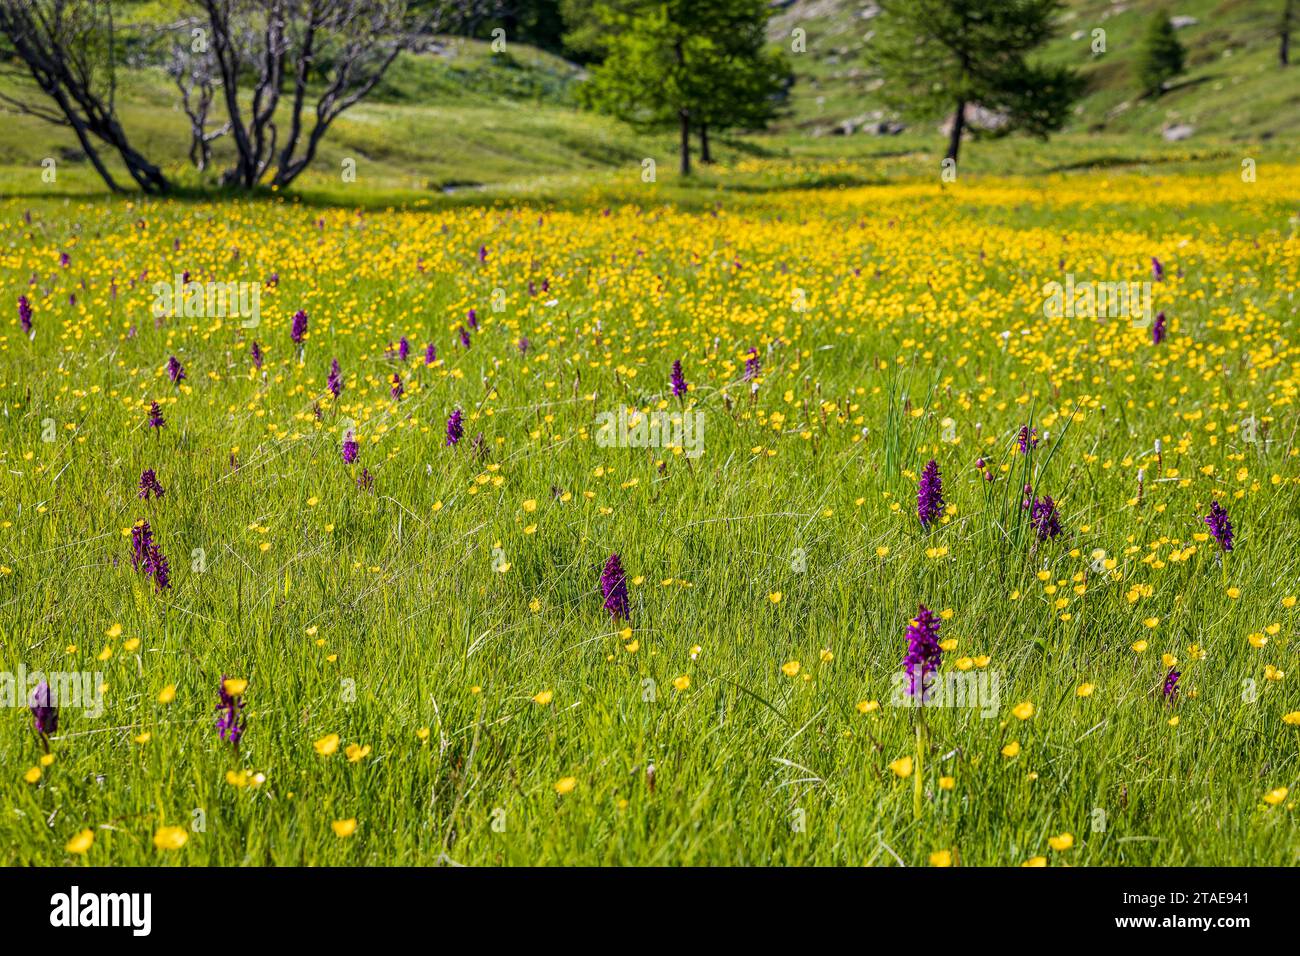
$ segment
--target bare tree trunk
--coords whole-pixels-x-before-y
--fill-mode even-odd
[[[711,154],[708,133],[708,124],[703,122],[700,126],[700,159],[702,163],[709,164],[713,164],[713,159]]]
[[[91,142],[91,136],[114,149],[137,184],[147,193],[165,193],[170,185],[159,168],[132,147],[116,116],[115,106],[116,80],[113,53],[115,38],[111,2],[100,8],[92,6],[66,7],[62,3],[50,8],[7,2],[0,6],[0,31],[12,46],[15,62],[20,62],[39,89],[55,103],[59,112],[34,106],[22,99],[0,95],[23,112],[56,124],[70,126],[95,169],[110,189],[119,192],[119,186],[108,171]],[[105,71],[98,70],[86,38],[100,33],[106,35],[109,55]]]
[[[682,108],[679,112],[680,124],[680,161],[679,170],[682,177],[691,175],[690,152],[690,111]]]
[[[945,157],[956,162],[958,158],[962,136],[965,125],[965,112],[966,104],[962,99],[957,105],[953,118],[948,149]]]
[[[1293,19],[1294,0],[1284,0],[1283,14],[1280,29],[1280,36],[1279,59],[1281,68],[1289,65],[1289,48],[1290,32]]]

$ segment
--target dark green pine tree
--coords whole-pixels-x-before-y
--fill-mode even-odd
[[[1162,92],[1166,82],[1184,71],[1185,50],[1177,38],[1173,27],[1167,15],[1161,11],[1151,20],[1143,43],[1138,70],[1139,79],[1144,93],[1157,98]]]
[[[923,121],[951,114],[953,118],[946,157],[957,160],[970,106],[978,105],[1006,116],[1001,132],[1020,131],[1042,137],[1061,128],[1068,118],[1071,105],[1082,92],[1083,82],[1070,68],[1033,64],[1025,58],[1052,37],[1060,0],[881,0],[877,31],[867,46],[867,60],[884,78],[881,94],[887,105],[904,116]]]

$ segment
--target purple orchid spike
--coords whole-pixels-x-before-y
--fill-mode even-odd
[[[1041,499],[1035,498],[1030,515],[1030,521],[1035,533],[1040,541],[1049,541],[1062,533],[1062,529],[1057,508],[1052,498],[1045,495]]]
[[[923,528],[928,529],[940,518],[945,505],[942,494],[942,478],[936,461],[932,458],[924,468],[918,485],[917,502],[918,517]]]
[[[601,587],[605,608],[616,622],[630,617],[630,608],[625,575],[619,554],[615,552],[610,555],[603,569],[601,577]]]
[[[308,314],[302,310],[298,310],[294,315],[292,319],[291,332],[291,338],[293,342],[301,348],[308,328]]]
[[[1222,507],[1218,501],[1214,500],[1211,505],[1210,513],[1202,519],[1209,527],[1210,533],[1223,552],[1229,552],[1233,550],[1233,544],[1234,530],[1227,511]]]
[[[915,618],[910,622],[906,632],[908,648],[903,664],[908,680],[907,694],[923,702],[927,699],[934,674],[940,665],[942,653],[938,638],[941,622],[939,616],[921,604]]]
[[[58,727],[58,711],[57,702],[46,679],[42,678],[33,690],[27,703],[33,718],[33,725],[45,751],[49,751],[48,736],[56,732]]]
[[[688,386],[684,376],[681,361],[679,359],[674,361],[671,371],[670,378],[671,391],[674,398],[679,398],[687,392]]]
[[[445,446],[455,446],[461,439],[463,435],[462,413],[460,409],[456,407],[449,417],[446,426],[446,435]]]
[[[1177,684],[1181,676],[1181,672],[1171,668],[1166,677],[1163,684],[1162,694],[1165,700],[1171,703],[1176,699],[1178,692]]]
[[[344,388],[340,365],[336,357],[331,361],[331,366],[327,380],[327,389],[336,400]]]
[[[215,709],[218,715],[216,723],[219,739],[231,743],[237,747],[244,733],[245,725],[243,710],[245,705],[241,695],[232,695],[227,688],[227,677],[223,673],[219,687],[219,702]]]
[[[1152,327],[1152,344],[1157,345],[1162,343],[1166,337],[1167,333],[1167,322],[1165,313],[1160,310],[1155,317]]]
[[[138,497],[147,500],[152,496],[160,498],[166,493],[157,478],[154,469],[147,469],[140,475]]]

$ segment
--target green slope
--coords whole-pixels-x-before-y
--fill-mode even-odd
[[[1247,142],[1300,134],[1300,64],[1284,70],[1278,66],[1276,29],[1282,7],[1281,0],[1126,0],[1068,0],[1057,37],[1044,52],[1044,59],[1075,66],[1088,80],[1088,95],[1078,106],[1071,129],[1158,138],[1167,127],[1185,124],[1193,127],[1192,138]],[[863,63],[862,51],[870,41],[877,6],[869,0],[796,0],[775,10],[768,36],[789,48],[793,31],[801,27],[807,35],[807,53],[792,55],[799,77],[789,127],[814,135],[833,135],[847,121],[857,131],[880,120],[879,80]],[[1197,20],[1176,32],[1188,52],[1187,70],[1158,101],[1140,100],[1136,72],[1141,39],[1152,15],[1162,8],[1171,16]],[[1092,54],[1093,30],[1105,30],[1106,52]]]
[[[515,42],[501,55],[482,42],[443,38],[428,51],[400,58],[373,97],[337,122],[300,189],[349,195],[340,182],[342,162],[354,159],[362,191],[440,194],[508,184],[517,191],[545,191],[639,175],[643,158],[655,157],[661,177],[672,177],[674,136],[641,136],[613,120],[576,109],[574,92],[584,76],[578,66]],[[1145,101],[1136,96],[1137,46],[1157,0],[1071,0],[1063,14],[1060,32],[1044,56],[1076,65],[1089,79],[1089,91],[1066,132],[1045,149],[1022,138],[980,145],[964,154],[964,170],[1048,170],[1088,164],[1184,160],[1205,155],[1226,162],[1272,141],[1271,153],[1285,155],[1300,133],[1300,67],[1278,68],[1275,31],[1281,0],[1183,0],[1168,6],[1170,14],[1197,20],[1177,33],[1189,50],[1188,70],[1159,101]],[[900,135],[874,135],[867,130],[886,119],[876,94],[880,82],[864,67],[862,51],[871,34],[874,6],[869,0],[797,0],[774,8],[770,36],[788,49],[794,28],[807,31],[807,52],[790,54],[798,77],[788,112],[772,133],[717,141],[717,153],[725,166],[753,157],[790,157],[809,162],[868,161],[870,172],[809,174],[832,185],[890,174],[882,170],[927,170],[942,145],[936,122],[913,123]],[[210,186],[215,174],[196,174],[187,163],[188,131],[169,79],[158,70],[123,70],[118,100],[125,128],[146,154],[161,161],[171,176],[186,186]],[[49,156],[59,162],[59,188],[81,190],[99,188],[71,133],[0,105],[0,192],[37,194],[55,188],[41,181],[41,161]],[[1192,127],[1189,140],[1169,144],[1160,134],[1178,124]],[[32,96],[30,87],[0,79],[0,93]],[[1092,30],[1106,30],[1107,52],[1091,54]],[[162,17],[166,3],[134,7],[139,17]],[[214,167],[221,169],[230,159],[229,145],[218,140]]]

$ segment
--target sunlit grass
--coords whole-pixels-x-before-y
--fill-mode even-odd
[[[616,183],[565,200],[356,210],[273,199],[243,203],[11,200],[2,203],[0,667],[102,672],[104,715],[63,710],[48,764],[20,699],[0,732],[0,841],[6,862],[255,863],[1024,864],[1288,864],[1296,857],[1291,798],[1297,775],[1293,657],[1297,494],[1295,169],[1140,176],[1099,172],[1041,179],[907,179],[889,186],[793,191],[761,162],[711,174],[752,187],[721,205],[677,184]],[[891,699],[908,623],[921,603],[944,615],[942,672],[997,675],[996,711],[928,708],[919,761],[914,713]],[[1155,256],[1166,271],[1151,293],[1171,332],[1160,346],[1125,318],[1045,318],[1042,287],[1051,280],[1146,281]],[[153,284],[185,271],[197,280],[258,284],[262,324],[245,330],[237,317],[152,318]],[[621,407],[703,416],[704,456],[597,444],[595,416]],[[171,587],[160,593],[132,567],[130,528],[143,519],[171,563]],[[939,461],[949,508],[941,525],[923,534],[915,514],[916,479],[929,457]],[[1019,506],[1026,481],[1058,502],[1064,535],[1038,543]],[[631,621],[612,621],[601,605],[600,568],[617,551],[630,577]],[[221,677],[248,680],[239,750],[216,736]],[[1201,520],[1215,498],[1228,507],[1238,537],[1223,556]],[[297,309],[310,315],[301,362],[289,334]],[[154,468],[166,496],[141,501],[136,482]],[[679,403],[668,391],[674,358],[693,387]],[[34,340],[18,328],[18,295],[33,301]],[[463,409],[465,439],[445,446],[446,417]],[[351,420],[361,456],[345,466],[339,448]],[[1023,424],[1042,436],[1032,457],[1015,451]],[[834,165],[804,170],[806,187],[846,173]],[[325,390],[332,357],[346,385],[337,402]],[[457,341],[472,308],[481,326],[467,351]],[[1182,673],[1174,703],[1160,692],[1171,667]],[[164,370],[173,354],[187,371],[178,388]],[[159,401],[167,427],[147,427],[149,402]],[[761,364],[755,391],[744,372],[752,348]],[[406,363],[386,354],[405,335],[412,348]]]

